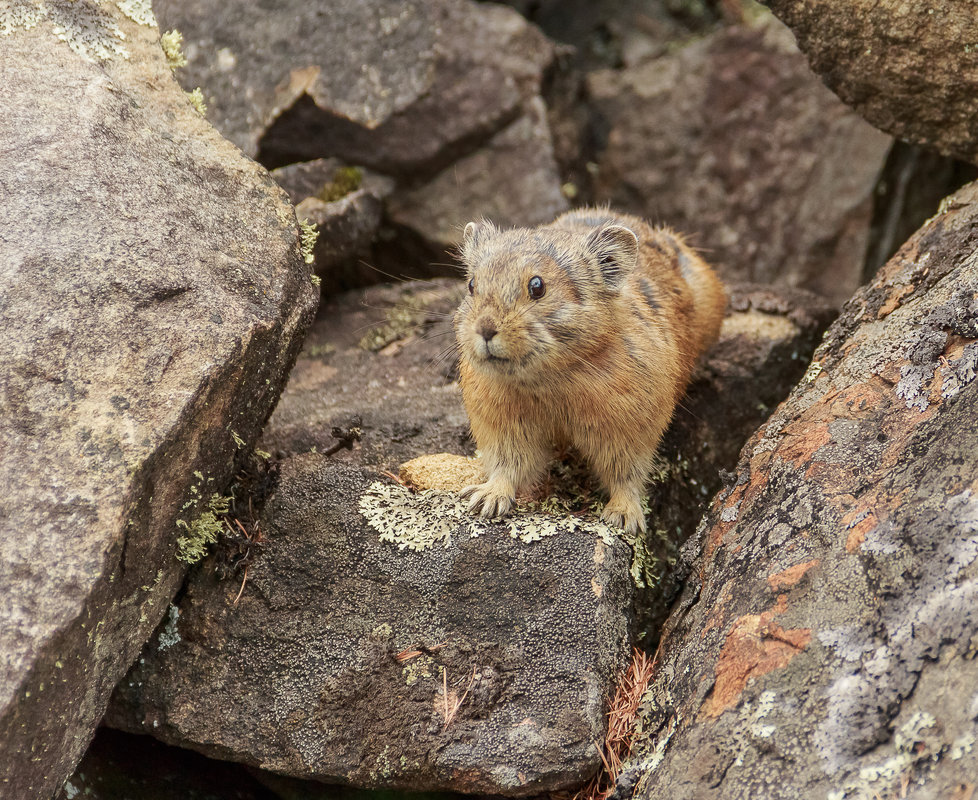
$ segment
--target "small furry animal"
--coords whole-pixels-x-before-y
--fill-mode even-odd
[[[584,208],[563,214],[550,224],[530,229],[499,230],[486,221],[466,225],[460,252],[469,279],[468,293],[453,319],[460,348],[460,383],[471,427],[483,459],[486,481],[462,490],[471,512],[489,518],[509,512],[518,491],[528,488],[543,475],[556,445],[576,447],[610,495],[601,518],[634,534],[646,528],[641,501],[659,442],[683,393],[697,357],[716,340],[725,311],[726,293],[713,271],[676,233],[609,210]]]

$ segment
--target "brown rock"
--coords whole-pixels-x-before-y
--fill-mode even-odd
[[[808,288],[841,305],[860,283],[872,212],[873,191],[890,142],[848,109],[813,77],[786,29],[769,18],[752,27],[729,27],[667,55],[624,70],[592,73],[588,83],[606,143],[599,153],[595,191],[598,200],[675,227],[693,238],[726,278]]]
[[[642,798],[763,798],[904,796],[917,799],[968,795],[978,772],[975,643],[978,639],[976,564],[978,560],[978,444],[974,422],[978,396],[978,275],[973,257],[978,218],[978,185],[973,184],[949,199],[944,213],[927,223],[846,307],[826,335],[805,378],[745,447],[736,470],[683,553],[689,580],[664,633],[658,670],[644,710],[643,739],[620,783]]]
[[[218,129],[250,155],[261,153],[263,163],[277,165],[329,156],[391,174],[435,172],[487,139],[520,114],[522,101],[538,94],[543,71],[554,56],[547,39],[511,9],[459,0],[402,3],[394,0],[347,0],[331,3],[327,10],[300,0],[277,4],[274,14],[245,0],[231,2],[170,0],[157,9],[163,25],[180,29],[185,35],[188,64],[179,77],[186,87],[202,86]]]
[[[263,169],[243,157],[196,112],[170,75],[151,14],[134,4],[65,3],[5,8],[0,61],[0,174],[5,175],[0,247],[0,476],[4,487],[0,507],[0,796],[13,798],[50,797],[79,760],[107,704],[109,694],[161,617],[184,575],[177,542],[230,482],[238,455],[250,447],[275,402],[317,301],[308,269],[302,261],[294,210]]]
[[[238,603],[239,581],[218,582],[209,563],[192,578],[171,623],[147,649],[116,695],[109,723],[226,759],[233,759],[289,776],[346,782],[361,786],[526,796],[579,783],[601,763],[593,742],[604,739],[604,702],[626,661],[630,639],[631,549],[622,541],[583,530],[524,541],[509,535],[507,521],[484,525],[477,537],[451,509],[459,500],[429,500],[318,455],[293,456],[281,464],[274,493],[263,514],[263,552],[252,563]],[[369,504],[379,502],[378,514],[393,523],[394,540],[382,533]],[[419,551],[419,539],[433,536],[430,547]]]
[[[868,0],[809,3],[798,0],[764,0],[767,4],[792,30],[815,71],[833,91],[877,127],[897,137],[933,147],[939,151],[978,164],[978,8],[969,0],[958,0],[937,4]]]
[[[443,253],[461,242],[461,232],[469,221],[485,218],[502,227],[533,226],[549,222],[568,208],[555,161],[543,102],[538,97],[527,104],[526,113],[495,136],[480,150],[454,163],[421,187],[396,193],[387,205],[390,220],[418,234],[434,253]]]
[[[378,174],[344,164],[336,159],[317,159],[272,170],[272,176],[288,192],[300,219],[306,219],[316,225],[319,233],[314,248],[314,268],[321,281],[321,292],[324,297],[361,286],[377,282],[378,272],[371,264],[370,252],[381,226],[384,202],[393,189],[393,181]]]

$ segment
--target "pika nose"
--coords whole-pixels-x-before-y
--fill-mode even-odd
[[[488,343],[498,332],[497,328],[491,322],[483,321],[479,325],[477,331],[483,338]]]

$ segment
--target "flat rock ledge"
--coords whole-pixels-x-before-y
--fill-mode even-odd
[[[135,732],[148,732],[165,741],[289,776],[361,785],[524,796],[580,783],[600,766],[596,743],[603,740],[605,703],[627,662],[631,637],[632,550],[597,521],[571,520],[557,526],[553,517],[533,514],[492,524],[471,521],[453,493],[413,493],[359,469],[333,464],[323,455],[307,454],[285,460],[262,521],[265,543],[236,605],[241,580],[219,582],[207,562],[191,579],[182,600],[117,692],[108,723]]]

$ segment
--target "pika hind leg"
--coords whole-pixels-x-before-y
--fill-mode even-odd
[[[487,444],[480,443],[487,479],[484,483],[468,486],[461,491],[461,498],[469,501],[469,511],[484,518],[490,518],[506,514],[514,504],[516,492],[535,481],[544,471],[550,455],[549,448],[542,440],[527,436],[525,432],[512,431],[509,435]]]

